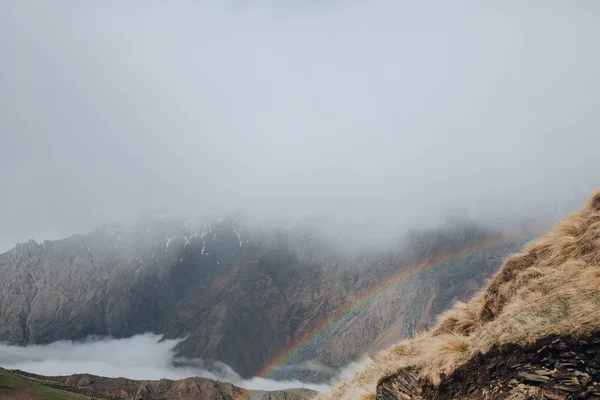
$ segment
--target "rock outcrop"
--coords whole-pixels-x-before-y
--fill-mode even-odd
[[[377,400],[417,399],[428,400],[465,400],[488,399],[492,400],[515,399],[548,399],[555,400],[578,399],[600,399],[600,334],[584,338],[564,337],[547,337],[528,347],[510,346],[496,348],[485,354],[480,353],[448,376],[444,376],[439,385],[433,385],[407,369],[380,380],[377,389]]]

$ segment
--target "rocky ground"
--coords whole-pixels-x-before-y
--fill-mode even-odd
[[[484,355],[480,354],[459,368],[447,377],[443,377],[440,385],[434,386],[416,378],[410,371],[401,371],[397,374],[381,379],[377,389],[377,400],[413,399],[442,400],[450,399],[465,400],[506,400],[546,399],[553,400],[582,399],[600,399],[600,334],[585,338],[561,337],[549,337],[539,341],[534,345],[524,348],[512,346],[494,350]]]

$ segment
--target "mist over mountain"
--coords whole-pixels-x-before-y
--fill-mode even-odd
[[[519,224],[524,217],[552,219],[576,208],[597,183],[598,114],[600,58],[596,51],[598,5],[588,0],[579,5],[557,1],[505,2],[492,8],[468,3],[427,5],[384,0],[365,3],[357,0],[298,3],[282,1],[148,3],[107,1],[95,5],[84,3],[34,4],[27,0],[7,2],[0,17],[0,46],[4,54],[0,69],[0,129],[0,180],[3,186],[0,213],[0,244],[6,251],[17,242],[62,238],[110,222],[133,222],[141,210],[168,207],[175,213],[226,214],[238,208],[249,209],[265,220],[316,215],[349,225],[357,232],[370,224],[380,233],[435,225],[446,209],[457,206],[494,224]]]
[[[110,336],[121,339],[151,331],[177,343],[174,351],[177,361],[163,354],[161,366],[176,361],[185,375],[200,360],[214,379],[213,365],[226,364],[232,373],[245,379],[271,377],[283,381],[298,380],[326,384],[335,379],[341,369],[401,338],[411,337],[457,298],[463,298],[479,288],[498,266],[503,255],[519,246],[519,238],[487,230],[475,222],[456,217],[437,229],[414,231],[391,246],[345,245],[346,236],[332,236],[309,224],[294,224],[279,228],[260,228],[244,221],[242,216],[195,221],[158,212],[144,214],[136,223],[105,225],[85,235],[76,235],[62,240],[23,243],[0,256],[0,341],[15,345],[45,344],[63,340],[83,340],[90,336]],[[72,373],[101,373],[97,371],[77,370]],[[234,380],[229,381],[241,387],[241,378]],[[49,374],[37,366],[34,372]],[[383,287],[391,288],[378,294]]]

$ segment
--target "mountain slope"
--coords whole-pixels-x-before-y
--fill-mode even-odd
[[[341,399],[370,398],[386,399],[401,398],[429,399],[446,398],[454,391],[455,398],[474,399],[535,399],[598,398],[600,380],[598,338],[600,331],[600,192],[594,194],[581,210],[565,218],[547,234],[527,244],[522,252],[509,257],[483,290],[468,302],[457,304],[442,315],[436,326],[412,340],[398,343],[368,362],[362,370],[330,392],[320,395],[319,399]],[[510,365],[515,376],[493,370],[499,365]],[[519,362],[510,363],[510,356]]]
[[[117,400],[121,399],[128,400],[132,399],[139,400],[196,400],[200,399],[217,400],[307,400],[315,396],[316,392],[304,389],[294,389],[282,391],[254,391],[237,387],[233,385],[204,378],[188,378],[176,381],[164,379],[157,381],[138,381],[121,378],[108,378],[85,374],[57,377],[49,377],[32,374],[21,371],[11,371],[0,368],[0,398],[4,399],[57,400]]]
[[[117,399],[156,400],[166,399],[175,400],[217,399],[222,400],[305,400],[312,399],[317,393],[307,389],[294,389],[275,391],[254,391],[237,387],[228,383],[214,381],[210,379],[194,377],[175,381],[164,379],[157,381],[138,381],[121,378],[106,378],[85,374],[65,377],[51,378],[72,386],[89,388],[95,391],[107,394]]]
[[[456,298],[467,300],[497,268],[503,256],[520,245],[470,223],[457,224],[414,234],[405,245],[387,250],[369,249],[349,255],[309,226],[267,231],[252,230],[234,218],[190,223],[187,219],[148,214],[134,224],[104,226],[89,234],[41,244],[30,241],[0,256],[0,340],[15,344],[47,343],[61,339],[78,340],[90,335],[125,337],[149,331],[164,334],[166,338],[185,338],[178,348],[179,356],[224,362],[245,377],[263,373],[274,360],[286,359],[285,364],[270,370],[271,376],[278,378],[300,377],[308,381],[322,382],[330,379],[337,368],[357,359],[365,352],[373,353],[426,326]],[[307,360],[320,363],[320,368],[303,368]],[[437,260],[446,260],[440,267],[428,269]],[[389,285],[387,290],[375,296],[370,295]],[[456,260],[453,255],[463,253],[464,257]]]
[[[43,377],[35,377],[22,375],[0,368],[0,398],[7,400],[101,400],[111,400],[112,398],[90,389],[79,388],[64,384],[48,380]]]

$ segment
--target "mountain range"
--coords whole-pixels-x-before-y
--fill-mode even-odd
[[[79,234],[61,240],[23,243],[0,256],[0,341],[18,345],[44,344],[59,340],[80,340],[90,336],[126,337],[145,332],[160,333],[166,339],[182,339],[177,348],[178,361],[199,358],[209,363],[218,361],[227,364],[244,377],[267,376],[277,379],[298,378],[308,382],[328,382],[341,367],[384,348],[429,326],[439,314],[456,300],[465,300],[475,293],[498,268],[504,255],[519,248],[523,238],[507,237],[483,228],[472,221],[454,221],[436,229],[412,232],[393,246],[345,250],[342,238],[327,237],[311,224],[264,229],[253,228],[241,218],[216,218],[200,221],[148,212],[133,224],[105,225],[88,234]]]

